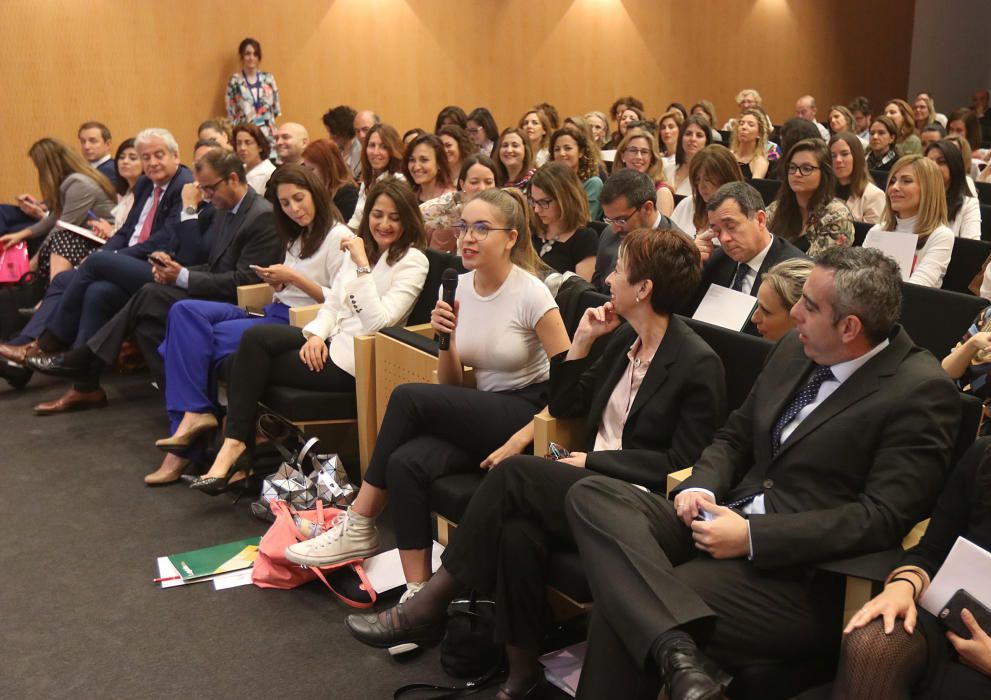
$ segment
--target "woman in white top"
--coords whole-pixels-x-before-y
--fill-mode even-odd
[[[270,152],[270,143],[258,126],[253,123],[246,123],[235,126],[233,131],[235,152],[244,166],[247,182],[257,194],[264,196],[269,179],[276,168],[269,158]]]
[[[903,276],[911,283],[937,288],[941,285],[952,254],[954,235],[947,225],[946,202],[942,178],[938,167],[932,161],[920,154],[914,154],[900,158],[892,167],[886,192],[886,206],[881,222],[869,231],[863,246],[871,248],[872,236],[875,232],[890,231],[913,233],[918,236],[917,251],[910,271],[903,271]]]
[[[926,148],[925,155],[936,164],[940,171],[946,194],[948,226],[955,236],[977,240],[981,238],[981,214],[978,199],[970,195],[967,188],[966,173],[963,158],[959,148],[948,140],[940,140]]]
[[[692,195],[683,199],[675,208],[671,219],[681,230],[693,238],[709,230],[709,223],[706,205],[714,193],[725,183],[743,181],[743,175],[736,158],[730,150],[718,143],[703,148],[691,161],[689,180],[692,184]]]
[[[135,141],[132,137],[122,142],[115,153],[115,163],[118,176],[116,187],[118,194],[118,200],[111,212],[112,222],[102,218],[92,219],[88,222],[89,227],[102,238],[107,239],[117,231],[124,223],[130,213],[134,200],[133,189],[136,182],[143,174],[143,170],[139,156],[135,147]]]
[[[549,160],[550,156],[548,147],[550,136],[552,130],[551,125],[547,118],[541,111],[532,110],[523,115],[517,127],[526,135],[531,151],[534,155],[534,166],[539,167]]]
[[[379,547],[374,523],[390,496],[396,540],[411,596],[430,576],[431,535],[429,493],[431,482],[444,475],[490,468],[509,455],[521,453],[532,440],[532,418],[545,404],[550,358],[568,349],[569,341],[559,310],[547,287],[534,274],[539,265],[530,238],[526,205],[518,189],[484,190],[464,207],[459,240],[466,273],[459,278],[453,307],[440,300],[431,315],[434,330],[449,337],[449,347],[439,350],[437,384],[403,384],[392,392],[360,494],[345,515],[325,534],[286,549],[288,560],[313,567],[370,555]],[[463,365],[473,366],[476,389],[463,387]]]
[[[403,172],[403,158],[404,146],[396,129],[388,124],[380,123],[370,127],[361,156],[361,179],[357,201],[353,215],[348,223],[348,228],[356,232],[360,226],[365,207],[366,193],[375,182],[391,175],[401,180],[405,179]]]
[[[155,444],[170,453],[155,472],[144,477],[148,485],[162,485],[176,481],[200,446],[196,444],[198,436],[216,427],[222,411],[213,390],[211,376],[216,368],[236,350],[243,334],[255,326],[269,324],[284,326],[289,323],[289,308],[324,302],[341,264],[340,242],[351,235],[319,180],[310,170],[298,165],[283,165],[273,177],[272,183],[279,205],[275,212],[275,230],[287,247],[284,263],[256,269],[256,274],[275,289],[274,300],[263,309],[251,309],[252,313],[261,312],[262,316],[251,316],[248,310],[234,304],[196,299],[186,299],[175,304],[169,312],[165,339],[161,347],[165,362],[165,399],[171,427],[170,436]]]
[[[675,161],[668,169],[666,173],[666,180],[675,190],[675,195],[691,195],[691,181],[689,175],[689,169],[692,158],[701,150],[711,143],[711,130],[708,124],[703,118],[693,115],[685,120],[681,125]]]
[[[865,153],[861,139],[851,132],[847,131],[832,136],[829,142],[830,157],[837,180],[836,198],[844,201],[850,211],[854,221],[875,224],[880,221],[886,202],[884,192],[875,185],[867,170]]]
[[[429,265],[426,257],[419,249],[424,247],[424,227],[411,189],[399,179],[390,177],[375,183],[370,189],[358,235],[343,239],[338,246],[343,253],[338,271],[316,318],[301,330],[285,325],[252,327],[243,337],[233,361],[229,383],[226,437],[208,473],[191,486],[213,495],[229,487],[229,479],[239,471],[250,468],[251,448],[254,439],[257,405],[269,385],[292,386],[331,392],[353,392],[355,388],[354,338],[359,335],[376,333],[379,329],[404,323],[422,291]]]

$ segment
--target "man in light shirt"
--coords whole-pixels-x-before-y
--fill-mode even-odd
[[[823,140],[829,141],[829,133],[827,128],[817,120],[817,108],[815,98],[810,95],[801,96],[796,102],[795,109],[795,116],[813,122],[817,128]]]
[[[958,391],[931,355],[916,346],[897,322],[902,306],[898,265],[877,250],[836,247],[821,253],[791,314],[798,326],[773,349],[747,400],[729,418],[670,501],[617,480],[595,475],[573,486],[568,495],[568,515],[595,601],[578,698],[639,697],[663,682],[670,698],[719,697],[728,679],[719,667],[739,676],[760,665],[806,663],[830,658],[839,644],[843,604],[842,580],[816,572],[819,563],[897,546],[912,527],[929,514],[949,468],[960,415]]]

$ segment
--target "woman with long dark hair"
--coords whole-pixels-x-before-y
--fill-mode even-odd
[[[390,176],[371,185],[357,236],[345,237],[338,245],[343,254],[338,271],[316,318],[302,329],[281,325],[264,325],[250,329],[243,335],[232,364],[229,383],[227,422],[224,442],[208,472],[190,486],[213,496],[227,490],[238,473],[250,470],[258,402],[270,384],[353,393],[355,377],[354,337],[377,332],[381,328],[404,323],[423,288],[429,264],[421,250],[425,243],[423,223],[414,195],[406,183]]]
[[[367,135],[361,157],[361,180],[354,212],[347,225],[353,232],[358,230],[365,205],[366,193],[375,182],[391,175],[404,180],[403,170],[404,162],[403,158],[404,146],[395,128],[388,124],[380,123],[372,126]]]
[[[978,240],[981,236],[981,213],[978,199],[969,194],[963,157],[958,146],[947,140],[940,140],[930,145],[925,151],[924,155],[935,163],[939,169],[944,183],[946,192],[948,225],[954,236]]]
[[[331,200],[345,221],[349,221],[354,214],[359,196],[359,190],[353,178],[351,170],[346,164],[336,144],[332,140],[320,139],[309,143],[302,153],[302,163],[316,174],[325,185]]]
[[[303,166],[286,164],[277,169],[270,181],[276,202],[274,229],[286,247],[285,262],[256,270],[256,274],[274,289],[273,301],[261,310],[262,316],[253,316],[245,309],[233,304],[188,298],[173,305],[169,312],[165,339],[160,348],[165,360],[165,400],[171,426],[171,436],[158,441],[156,446],[170,453],[155,472],[144,477],[148,485],[160,485],[176,481],[189,463],[187,452],[203,433],[217,427],[221,411],[210,379],[220,363],[236,350],[244,333],[258,325],[288,325],[290,307],[325,302],[342,262],[341,243],[351,236],[340,213],[330,200],[324,183],[314,172]]]
[[[788,179],[781,185],[776,199],[767,209],[768,227],[774,235],[784,238],[813,257],[832,245],[852,246],[854,237],[853,217],[846,205],[835,197],[836,179],[826,147],[820,140],[812,139],[799,141],[786,154],[783,167]]]

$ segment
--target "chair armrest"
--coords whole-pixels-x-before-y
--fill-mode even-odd
[[[543,457],[549,454],[549,443],[554,442],[569,449],[583,447],[583,434],[584,422],[580,419],[561,419],[551,416],[545,407],[541,412],[534,416],[534,430],[533,455]]]
[[[928,518],[917,523],[905,537],[902,542],[902,548],[906,550],[918,544],[928,527],[930,520]]]
[[[685,480],[691,476],[692,472],[692,466],[684,469],[677,471],[668,474],[666,482],[666,491],[667,495],[670,495],[672,491],[679,487]]]
[[[315,319],[321,307],[320,303],[297,307],[291,307],[289,311],[290,326],[302,328]]]
[[[375,335],[359,335],[354,338],[355,372],[358,440],[359,448],[360,470],[363,479],[377,436],[375,376]]]
[[[418,324],[405,327],[406,330],[432,340],[435,336],[435,332],[431,324],[428,323],[424,324]]]
[[[237,287],[237,305],[247,310],[259,310],[272,302],[274,294],[274,290],[270,284],[263,283],[248,285],[241,285]]]

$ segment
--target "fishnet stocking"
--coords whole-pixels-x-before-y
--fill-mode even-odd
[[[912,636],[906,633],[901,620],[896,621],[894,629],[890,635],[884,633],[883,620],[879,618],[862,628],[851,633],[844,638],[838,672],[832,696],[834,700],[892,700],[908,698],[910,689],[920,680],[924,672],[927,653],[926,640],[918,627]]]

